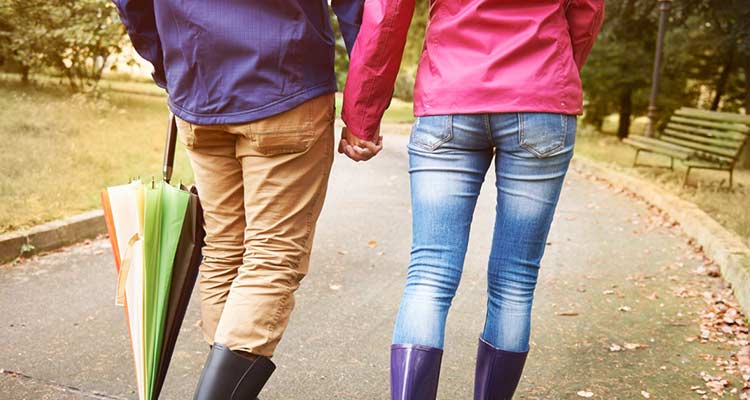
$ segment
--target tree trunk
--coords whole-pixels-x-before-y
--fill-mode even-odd
[[[734,66],[734,62],[736,47],[734,44],[729,50],[729,52],[726,57],[720,74],[716,83],[716,90],[714,98],[711,105],[710,109],[714,111],[718,110],[722,96],[723,96],[726,90],[726,86]]]
[[[627,137],[629,133],[631,123],[632,107],[632,88],[625,88],[621,94],[620,99],[619,122],[618,126],[617,135],[619,139],[623,139]]]
[[[29,82],[30,67],[26,65],[22,65],[20,70],[21,76],[21,83],[26,86]]]

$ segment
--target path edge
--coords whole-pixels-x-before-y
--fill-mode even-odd
[[[21,256],[25,257],[44,252],[51,251],[89,239],[94,238],[106,232],[106,227],[103,216],[103,211],[99,209],[86,212],[62,219],[53,221],[27,229],[0,234],[0,265],[10,262]]]
[[[572,163],[572,167],[579,173],[587,173],[604,180],[615,186],[636,194],[648,203],[662,210],[678,223],[686,234],[694,239],[703,248],[704,254],[719,265],[723,279],[730,284],[742,310],[746,315],[750,315],[750,248],[744,244],[740,236],[726,229],[695,204],[666,191],[653,183],[641,178],[617,171],[602,163],[584,158],[575,158]]]

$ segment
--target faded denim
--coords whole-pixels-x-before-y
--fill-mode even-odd
[[[547,237],[564,179],[573,154],[576,126],[576,116],[545,113],[502,113],[419,117],[414,124],[408,148],[409,152],[413,222],[413,242],[407,280],[393,336],[393,344],[412,344],[442,349],[447,314],[461,277],[473,214],[482,183],[494,157],[497,192],[496,220],[488,266],[488,300],[485,326],[481,338],[496,348],[512,352],[528,352],[530,329],[530,315],[534,291]]]

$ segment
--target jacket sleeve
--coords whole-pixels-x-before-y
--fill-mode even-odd
[[[572,45],[574,59],[579,70],[581,70],[591,50],[604,19],[604,0],[568,0],[566,4],[566,13]]]
[[[376,138],[382,117],[390,102],[403,54],[408,30],[415,9],[415,0],[365,0],[361,29],[352,52],[343,101],[342,118],[347,126],[354,135],[365,140],[372,140]]]
[[[333,10],[336,15],[345,43],[347,51],[350,56],[361,25],[364,5],[364,0],[332,0],[332,6]]]
[[[133,45],[138,54],[151,63],[154,67],[153,78],[157,85],[166,89],[166,78],[162,47],[157,29],[154,8],[154,0],[113,0],[118,10],[121,19],[125,27]]]

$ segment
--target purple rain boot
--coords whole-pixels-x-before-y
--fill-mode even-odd
[[[474,400],[511,400],[520,380],[528,352],[508,352],[494,347],[480,338],[478,350],[475,377]]]
[[[436,399],[442,355],[443,350],[426,346],[405,344],[394,344],[391,348],[391,400],[432,400]]]

